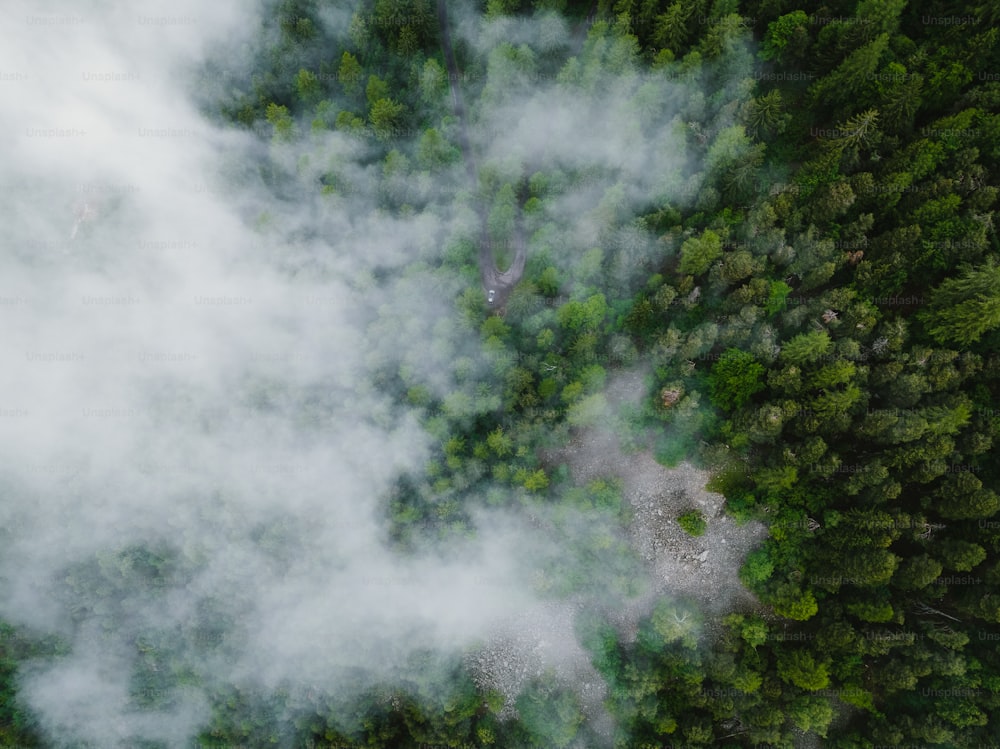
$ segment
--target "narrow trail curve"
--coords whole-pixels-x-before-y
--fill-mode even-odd
[[[522,195],[516,213],[513,234],[515,256],[508,270],[501,271],[497,268],[488,229],[488,211],[482,200],[476,201],[480,222],[480,232],[478,262],[483,289],[489,308],[502,310],[513,289],[523,276],[527,253],[522,217],[523,199]],[[468,122],[462,93],[459,85],[460,75],[453,49],[447,15],[447,0],[437,0],[437,11],[454,113],[459,123],[459,143],[474,195],[479,192],[478,172],[468,133]]]

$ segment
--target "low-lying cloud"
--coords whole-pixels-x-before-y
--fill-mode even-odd
[[[452,299],[470,282],[440,264],[453,237],[476,234],[461,165],[439,183],[407,182],[432,207],[401,219],[379,211],[374,166],[363,164],[366,148],[341,133],[322,133],[303,145],[264,143],[251,134],[213,126],[192,102],[190,71],[225,38],[234,49],[252,38],[260,18],[237,1],[120,3],[8,3],[0,33],[0,129],[4,142],[0,309],[6,353],[0,375],[0,479],[4,488],[0,522],[8,530],[0,555],[0,617],[64,639],[68,653],[27,666],[20,692],[55,745],[82,738],[107,747],[144,737],[180,746],[205,725],[211,689],[230,683],[336,690],[361,668],[371,682],[396,677],[410,654],[422,648],[464,648],[486,637],[494,622],[531,609],[538,563],[551,540],[509,513],[474,513],[475,537],[404,558],[386,541],[385,508],[401,474],[422,472],[435,443],[415,408],[404,408],[371,384],[374,371],[402,365],[440,397],[458,386],[449,368],[458,356],[481,357],[476,333],[458,323]],[[598,170],[594,186],[558,195],[545,210],[587,217],[603,200],[631,205],[678,188],[693,168],[676,149],[675,124],[658,124],[666,89],[648,89],[630,73],[618,101],[580,101],[535,84],[501,101],[486,100],[477,118],[511,123],[481,158]],[[331,163],[355,190],[321,201],[313,181]],[[245,163],[266,157],[292,177],[281,196]],[[517,33],[555,46],[570,31],[555,18]],[[585,250],[609,224],[605,211],[563,241]],[[136,689],[136,672],[156,681],[161,670],[184,675],[153,696]],[[644,134],[631,117],[646,97],[656,99]],[[325,20],[347,24],[350,14],[330,11]],[[645,258],[656,250],[646,237],[636,254]],[[388,283],[376,277],[406,268]]]

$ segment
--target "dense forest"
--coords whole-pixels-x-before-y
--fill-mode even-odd
[[[412,240],[412,256],[349,283],[374,290],[415,277],[435,280],[447,315],[426,318],[415,304],[382,305],[364,321],[370,339],[390,330],[434,330],[434,346],[380,352],[371,386],[416,412],[437,446],[422,472],[401,474],[383,505],[388,544],[402,557],[469,537],[478,511],[501,510],[540,517],[550,533],[576,536],[579,554],[546,559],[543,589],[554,599],[584,601],[575,630],[607,688],[603,702],[614,728],[595,725],[573,685],[552,672],[530,680],[513,704],[477,683],[462,658],[418,652],[400,680],[346,695],[312,692],[308,709],[285,693],[218,686],[200,747],[758,747],[991,746],[1000,743],[1000,401],[1000,243],[994,223],[1000,180],[1000,7],[987,3],[830,0],[816,8],[785,0],[490,0],[482,6],[447,5],[459,76],[448,70],[439,10],[430,0],[285,0],[266,5],[253,47],[218,51],[194,77],[193,90],[206,119],[260,141],[254,172],[272,190],[273,203],[249,219],[266,240],[303,185],[331,206],[372,200],[385,220],[447,216]],[[634,592],[634,560],[620,532],[629,515],[614,481],[575,486],[564,465],[545,457],[597,424],[612,428],[627,453],[649,450],[664,467],[689,461],[711,472],[710,484],[737,523],[764,522],[768,538],[747,556],[738,576],[759,603],[715,616],[685,598],[663,598],[629,634],[616,625],[614,608]],[[64,594],[84,607],[96,595],[122,617],[135,602],[114,592],[183,579],[193,562],[171,549],[127,548],[68,573]],[[20,663],[59,656],[64,642],[6,626],[0,639],[0,745],[47,747],[44,731],[17,695]],[[139,709],[160,707],[191,674],[169,656],[184,633],[159,633],[142,642],[132,697]],[[501,268],[512,261],[515,225],[527,236],[526,272],[498,310],[480,286],[477,252],[486,241]],[[622,371],[642,372],[641,405],[613,409],[606,387]],[[551,140],[531,141],[549,101],[581,101],[578,121],[552,121]],[[194,633],[205,658],[228,647],[208,610]],[[599,151],[607,127],[651,156],[626,164],[628,148]],[[310,265],[289,248],[280,260],[289,273],[323,276],[337,269]],[[477,185],[469,184],[462,141],[464,128],[477,159]],[[330,132],[346,136],[354,151],[328,148]],[[681,526],[698,535],[705,520],[690,513]],[[455,112],[452,87],[464,98],[464,122]],[[251,61],[245,68],[226,63],[230,52]]]

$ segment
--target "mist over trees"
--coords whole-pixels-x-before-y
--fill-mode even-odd
[[[1000,17],[992,4],[854,0],[815,7],[786,1],[560,0],[335,0],[150,4],[137,11],[98,0],[40,8],[18,3],[0,36],[0,84],[13,89],[0,117],[14,147],[5,158],[6,231],[0,315],[10,334],[0,407],[0,745],[30,747],[754,747],[991,746],[1000,734],[1000,461],[1000,248],[994,223],[1000,151]],[[750,593],[717,602],[662,587],[630,534],[641,509],[619,475],[575,481],[570,451],[610,436],[625,455],[651,454],[665,468],[697,464],[740,528],[763,522],[767,536],[729,576]],[[502,269],[514,261],[520,231],[528,253],[523,276],[497,308],[481,284],[478,259],[486,248]],[[657,496],[665,537],[696,543],[720,519]]]

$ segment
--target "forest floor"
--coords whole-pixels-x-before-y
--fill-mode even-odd
[[[747,553],[767,537],[767,527],[755,521],[741,526],[723,512],[724,497],[704,489],[710,474],[686,462],[671,468],[657,462],[649,450],[625,453],[613,431],[594,427],[578,431],[569,444],[542,456],[547,465],[567,464],[572,482],[581,486],[599,478],[616,477],[622,481],[623,496],[631,515],[625,531],[636,553],[644,560],[649,580],[644,594],[616,612],[615,623],[627,640],[635,637],[639,621],[663,595],[696,599],[705,614],[706,630],[724,611],[759,609],[761,604],[741,583],[737,574]],[[530,679],[551,667],[582,696],[585,712],[597,728],[610,731],[612,724],[602,705],[606,684],[590,663],[589,654],[578,644],[573,625],[575,603],[543,603],[528,613],[498,625],[496,637],[469,659],[482,685],[500,691],[509,699],[503,715],[515,715],[512,700]],[[633,372],[613,378],[606,392],[612,408],[644,394],[642,372]],[[678,525],[677,516],[692,508],[700,509],[707,521],[706,534],[692,538]]]

